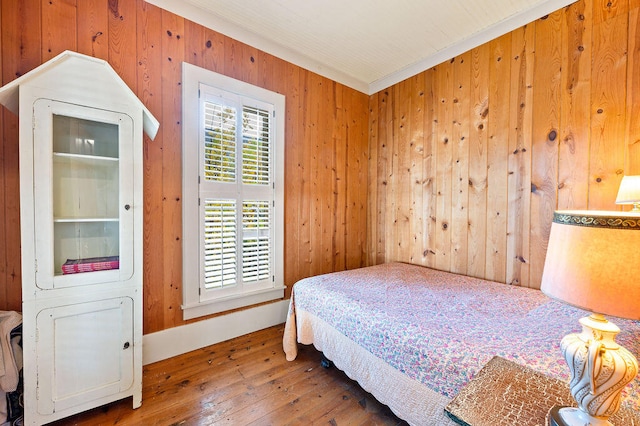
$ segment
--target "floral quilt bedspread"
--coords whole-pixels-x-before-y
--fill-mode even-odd
[[[360,269],[328,274],[301,280],[293,288],[291,309],[302,309],[317,316],[381,360],[440,394],[452,398],[495,354],[564,381],[569,381],[568,368],[560,352],[559,343],[564,335],[582,330],[577,320],[590,313],[550,299],[539,291],[454,274],[408,264],[392,263]],[[616,339],[640,359],[640,321],[610,318],[622,331]],[[624,391],[623,404],[640,410],[640,373]]]

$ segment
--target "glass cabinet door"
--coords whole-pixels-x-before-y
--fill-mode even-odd
[[[132,274],[132,166],[130,162],[132,145],[132,119],[127,115],[48,100],[38,100],[35,105],[34,140],[35,164],[46,165],[35,171],[35,188],[36,226],[43,237],[36,241],[36,255],[37,261],[36,284],[41,288],[55,288],[121,280]]]

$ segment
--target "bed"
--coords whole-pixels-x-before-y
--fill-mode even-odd
[[[569,379],[568,369],[559,349],[559,342],[567,333],[580,331],[579,319],[589,313],[550,299],[539,291],[468,277],[403,263],[390,263],[370,267],[322,275],[301,280],[294,285],[283,338],[283,348],[289,362],[296,358],[298,344],[312,344],[339,368],[382,403],[388,405],[397,416],[414,425],[456,425],[445,414],[444,407],[479,370],[496,355],[564,381]],[[640,355],[640,322],[614,318],[614,322],[623,330],[616,340],[636,355]],[[623,405],[640,411],[640,374],[623,393]]]

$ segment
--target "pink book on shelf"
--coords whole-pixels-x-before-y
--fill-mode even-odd
[[[63,274],[71,274],[85,272],[99,271],[104,270],[119,269],[119,256],[110,256],[106,257],[100,257],[76,259],[68,259],[61,267]]]

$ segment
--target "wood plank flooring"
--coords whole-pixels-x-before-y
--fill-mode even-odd
[[[321,367],[321,353],[311,346],[301,345],[297,359],[292,362],[286,361],[282,347],[283,324],[145,366],[143,373],[143,406],[133,411],[130,397],[56,422],[51,425],[319,425],[402,425],[406,424],[335,367],[327,369]]]

